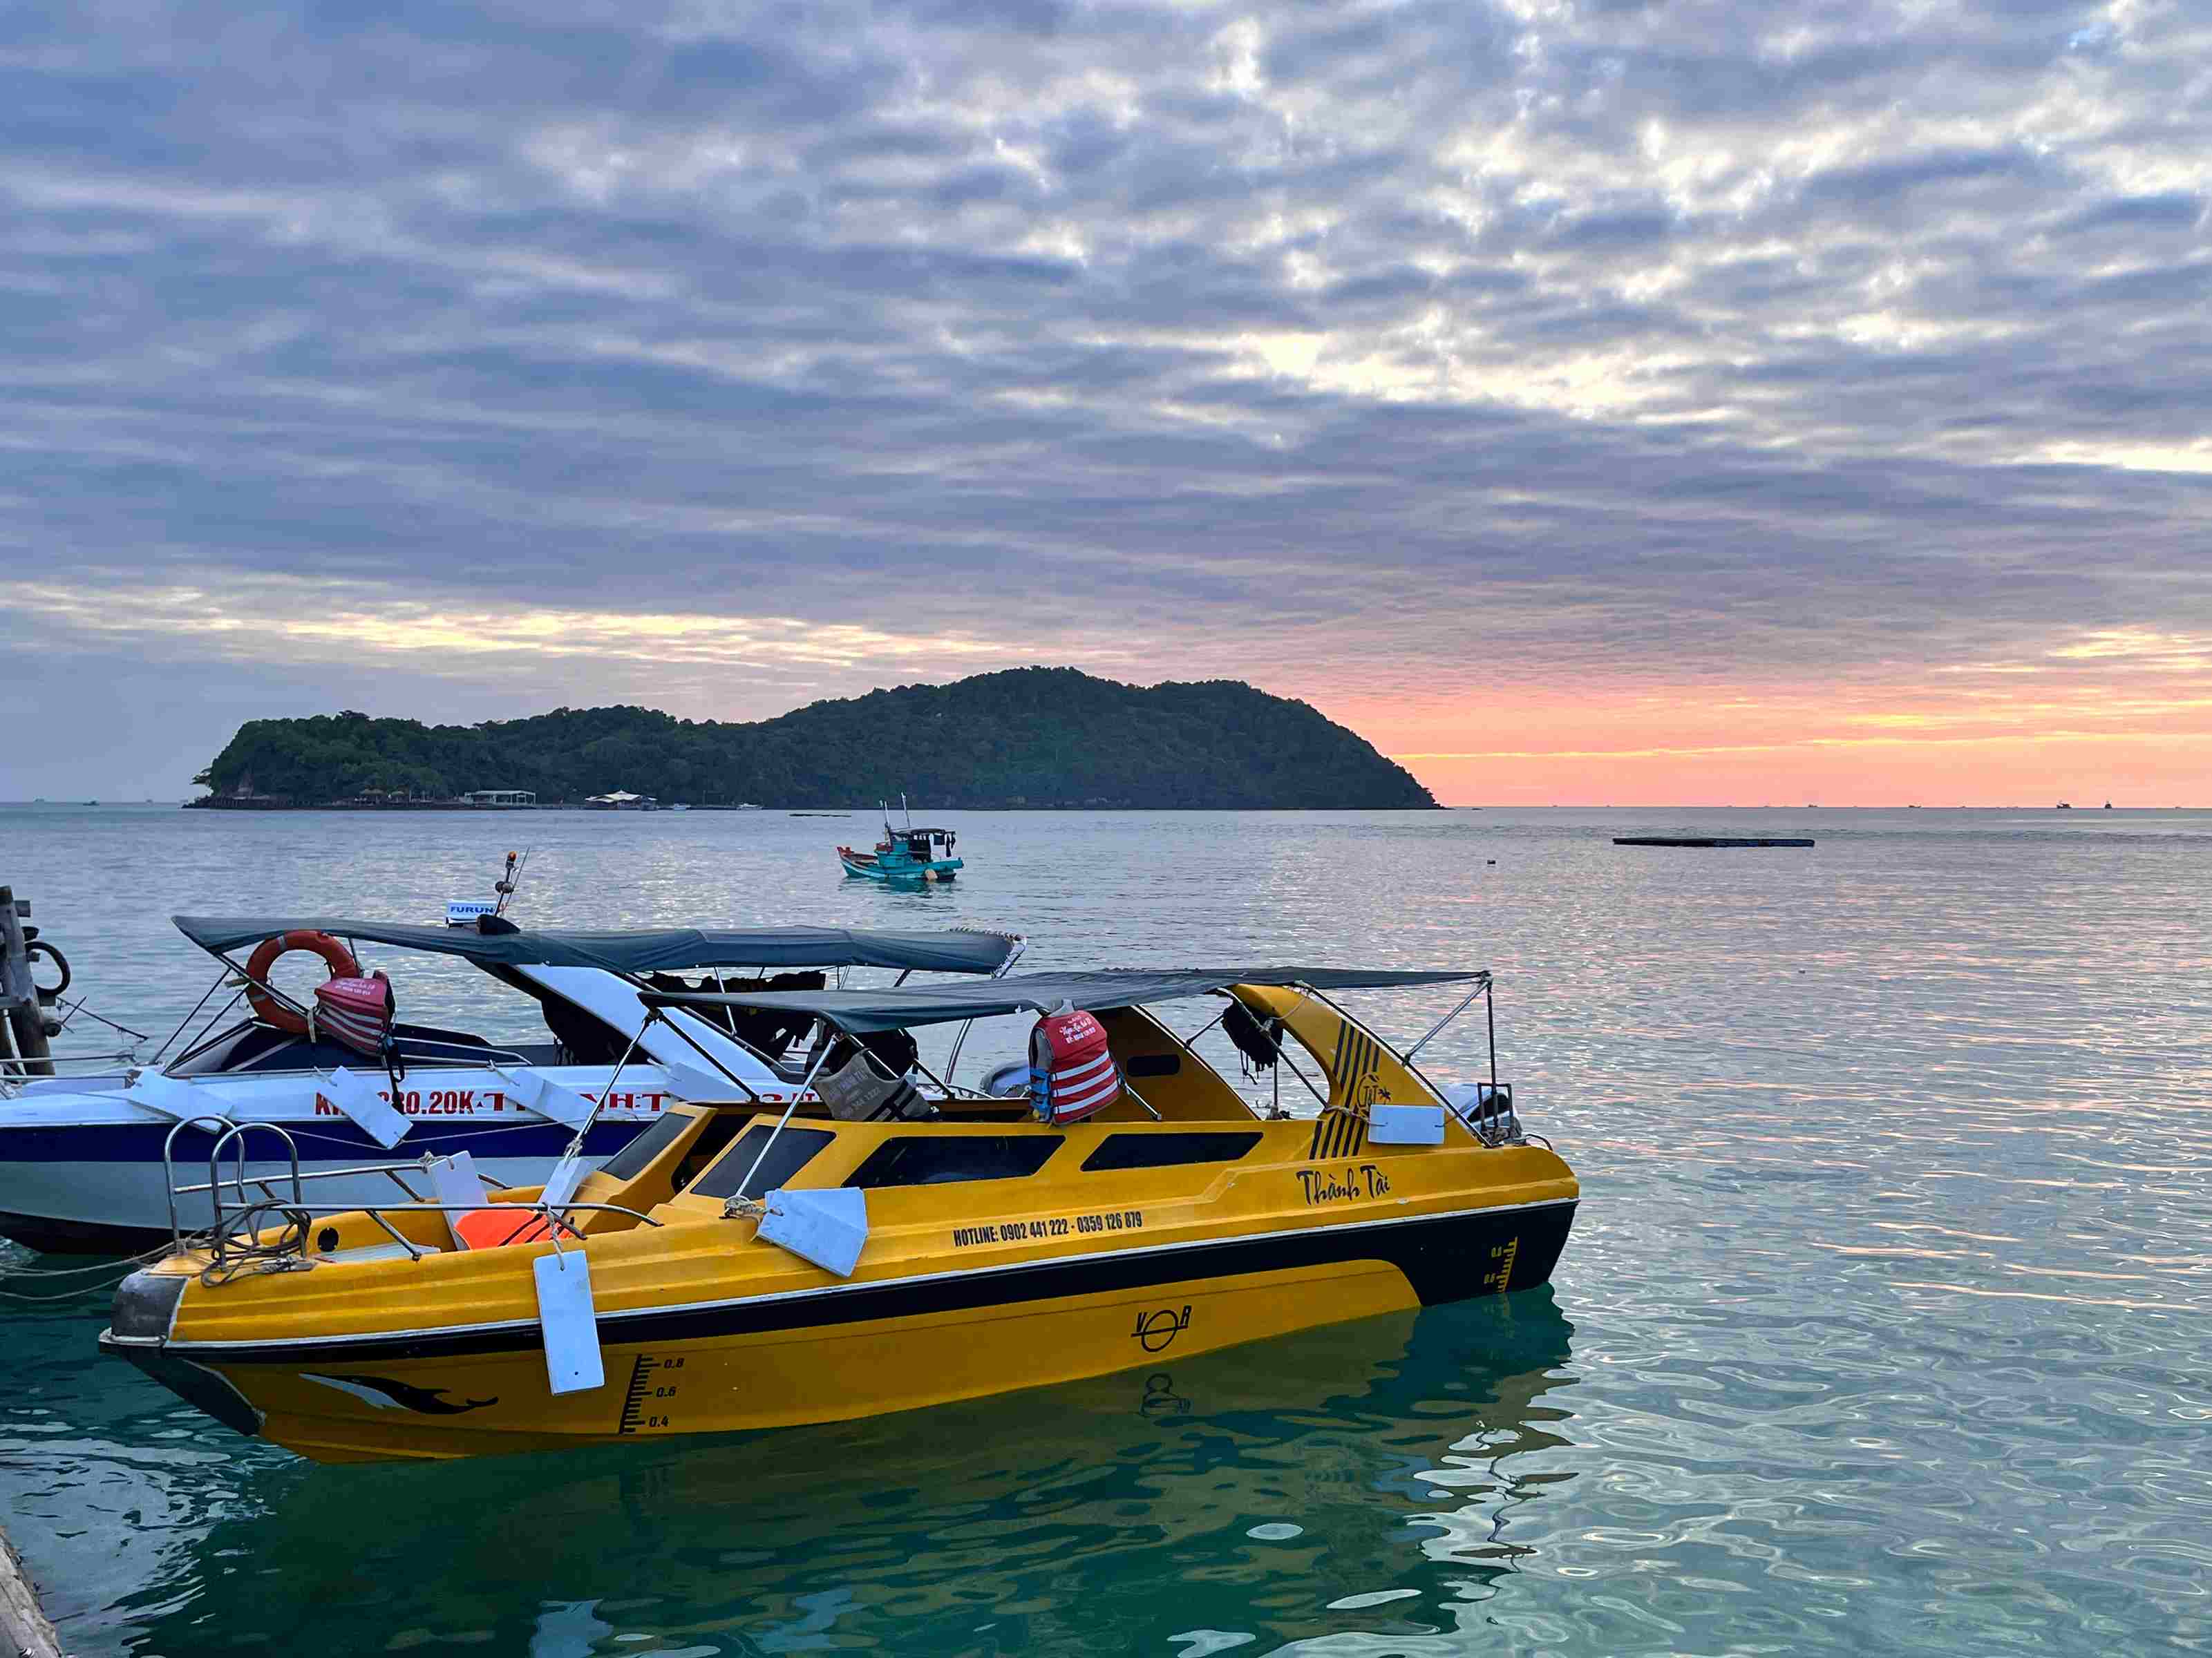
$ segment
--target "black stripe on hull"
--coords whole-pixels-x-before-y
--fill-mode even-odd
[[[1316,1121],[1307,1160],[1322,1162],[1358,1156],[1365,1142],[1367,1100],[1359,1084],[1376,1068],[1380,1050],[1374,1038],[1346,1023],[1342,1027],[1337,1054],[1328,1071],[1332,1099],[1346,1102],[1333,1108],[1325,1106]]]
[[[1410,1218],[1380,1224],[1318,1226],[1302,1231],[1152,1250],[1134,1250],[855,1287],[805,1297],[736,1302],[701,1308],[601,1316],[599,1338],[604,1345],[657,1345],[928,1315],[1211,1279],[1232,1288],[1236,1278],[1303,1267],[1382,1260],[1401,1270],[1423,1306],[1528,1288],[1547,1282],[1569,1235],[1576,1205],[1570,1200],[1534,1206]],[[178,1354],[207,1363],[325,1364],[339,1362],[380,1362],[537,1350],[543,1339],[535,1324],[473,1331],[370,1337],[327,1342],[246,1345],[178,1344]]]
[[[136,1254],[173,1240],[168,1228],[144,1229],[0,1212],[0,1236],[39,1253],[101,1256]]]
[[[1317,1162],[1331,1162],[1358,1156],[1363,1149],[1367,1125],[1364,1116],[1343,1108],[1327,1108],[1317,1120],[1307,1160]]]

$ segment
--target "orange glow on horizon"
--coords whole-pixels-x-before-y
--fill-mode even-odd
[[[1408,768],[1446,805],[2021,805],[2212,806],[2212,678],[2191,662],[2120,680],[2100,656],[2080,654],[2046,685],[2033,678],[2042,671],[1996,664],[1936,682],[1802,689],[1712,685],[1592,687],[1585,695],[1497,683],[1460,700],[1331,699],[1324,708]]]

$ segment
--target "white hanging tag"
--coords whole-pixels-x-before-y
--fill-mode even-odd
[[[457,1248],[465,1249],[469,1247],[458,1225],[464,1214],[475,1208],[483,1206],[489,1199],[475,1171],[471,1152],[465,1150],[448,1157],[433,1160],[428,1169],[434,1201],[447,1206],[445,1217]]]
[[[409,1133],[412,1121],[393,1108],[370,1079],[342,1067],[319,1081],[319,1096],[326,1099],[386,1149],[396,1145]]]
[[[850,1277],[868,1235],[865,1191],[854,1188],[777,1189],[766,1195],[758,1236],[840,1277]]]
[[[129,1102],[182,1121],[201,1114],[212,1103],[190,1083],[149,1067],[132,1081],[123,1094]]]
[[[740,1098],[740,1091],[729,1079],[703,1067],[677,1060],[659,1061],[666,1075],[669,1090],[688,1103]]]
[[[551,1208],[557,1209],[572,1198],[577,1187],[590,1171],[581,1157],[564,1157],[554,1168],[544,1184],[539,1201]]]
[[[604,1385],[605,1376],[586,1256],[579,1248],[540,1256],[532,1262],[550,1393],[558,1394],[593,1389]]]
[[[1370,1107],[1368,1141],[1376,1145],[1442,1145],[1444,1134],[1444,1109],[1443,1106],[1377,1104]]]
[[[592,1100],[533,1069],[520,1068],[512,1071],[500,1070],[495,1072],[509,1084],[508,1095],[516,1103],[571,1128],[580,1128],[591,1118],[595,1108]]]

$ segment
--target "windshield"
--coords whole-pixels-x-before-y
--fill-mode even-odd
[[[750,1127],[721,1157],[689,1188],[699,1195],[726,1199],[737,1193],[739,1181],[745,1181],[745,1197],[757,1197],[782,1186],[836,1138],[827,1131],[787,1126],[779,1134],[772,1124]],[[748,1181],[745,1177],[773,1136],[774,1145],[757,1171]]]

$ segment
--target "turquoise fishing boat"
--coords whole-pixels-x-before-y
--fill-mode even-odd
[[[907,821],[905,829],[895,829],[890,823],[887,805],[884,806],[883,835],[871,853],[841,845],[836,851],[846,876],[866,878],[886,884],[913,886],[952,882],[963,860],[951,854],[957,837],[952,829],[915,826],[903,794],[901,801]]]

